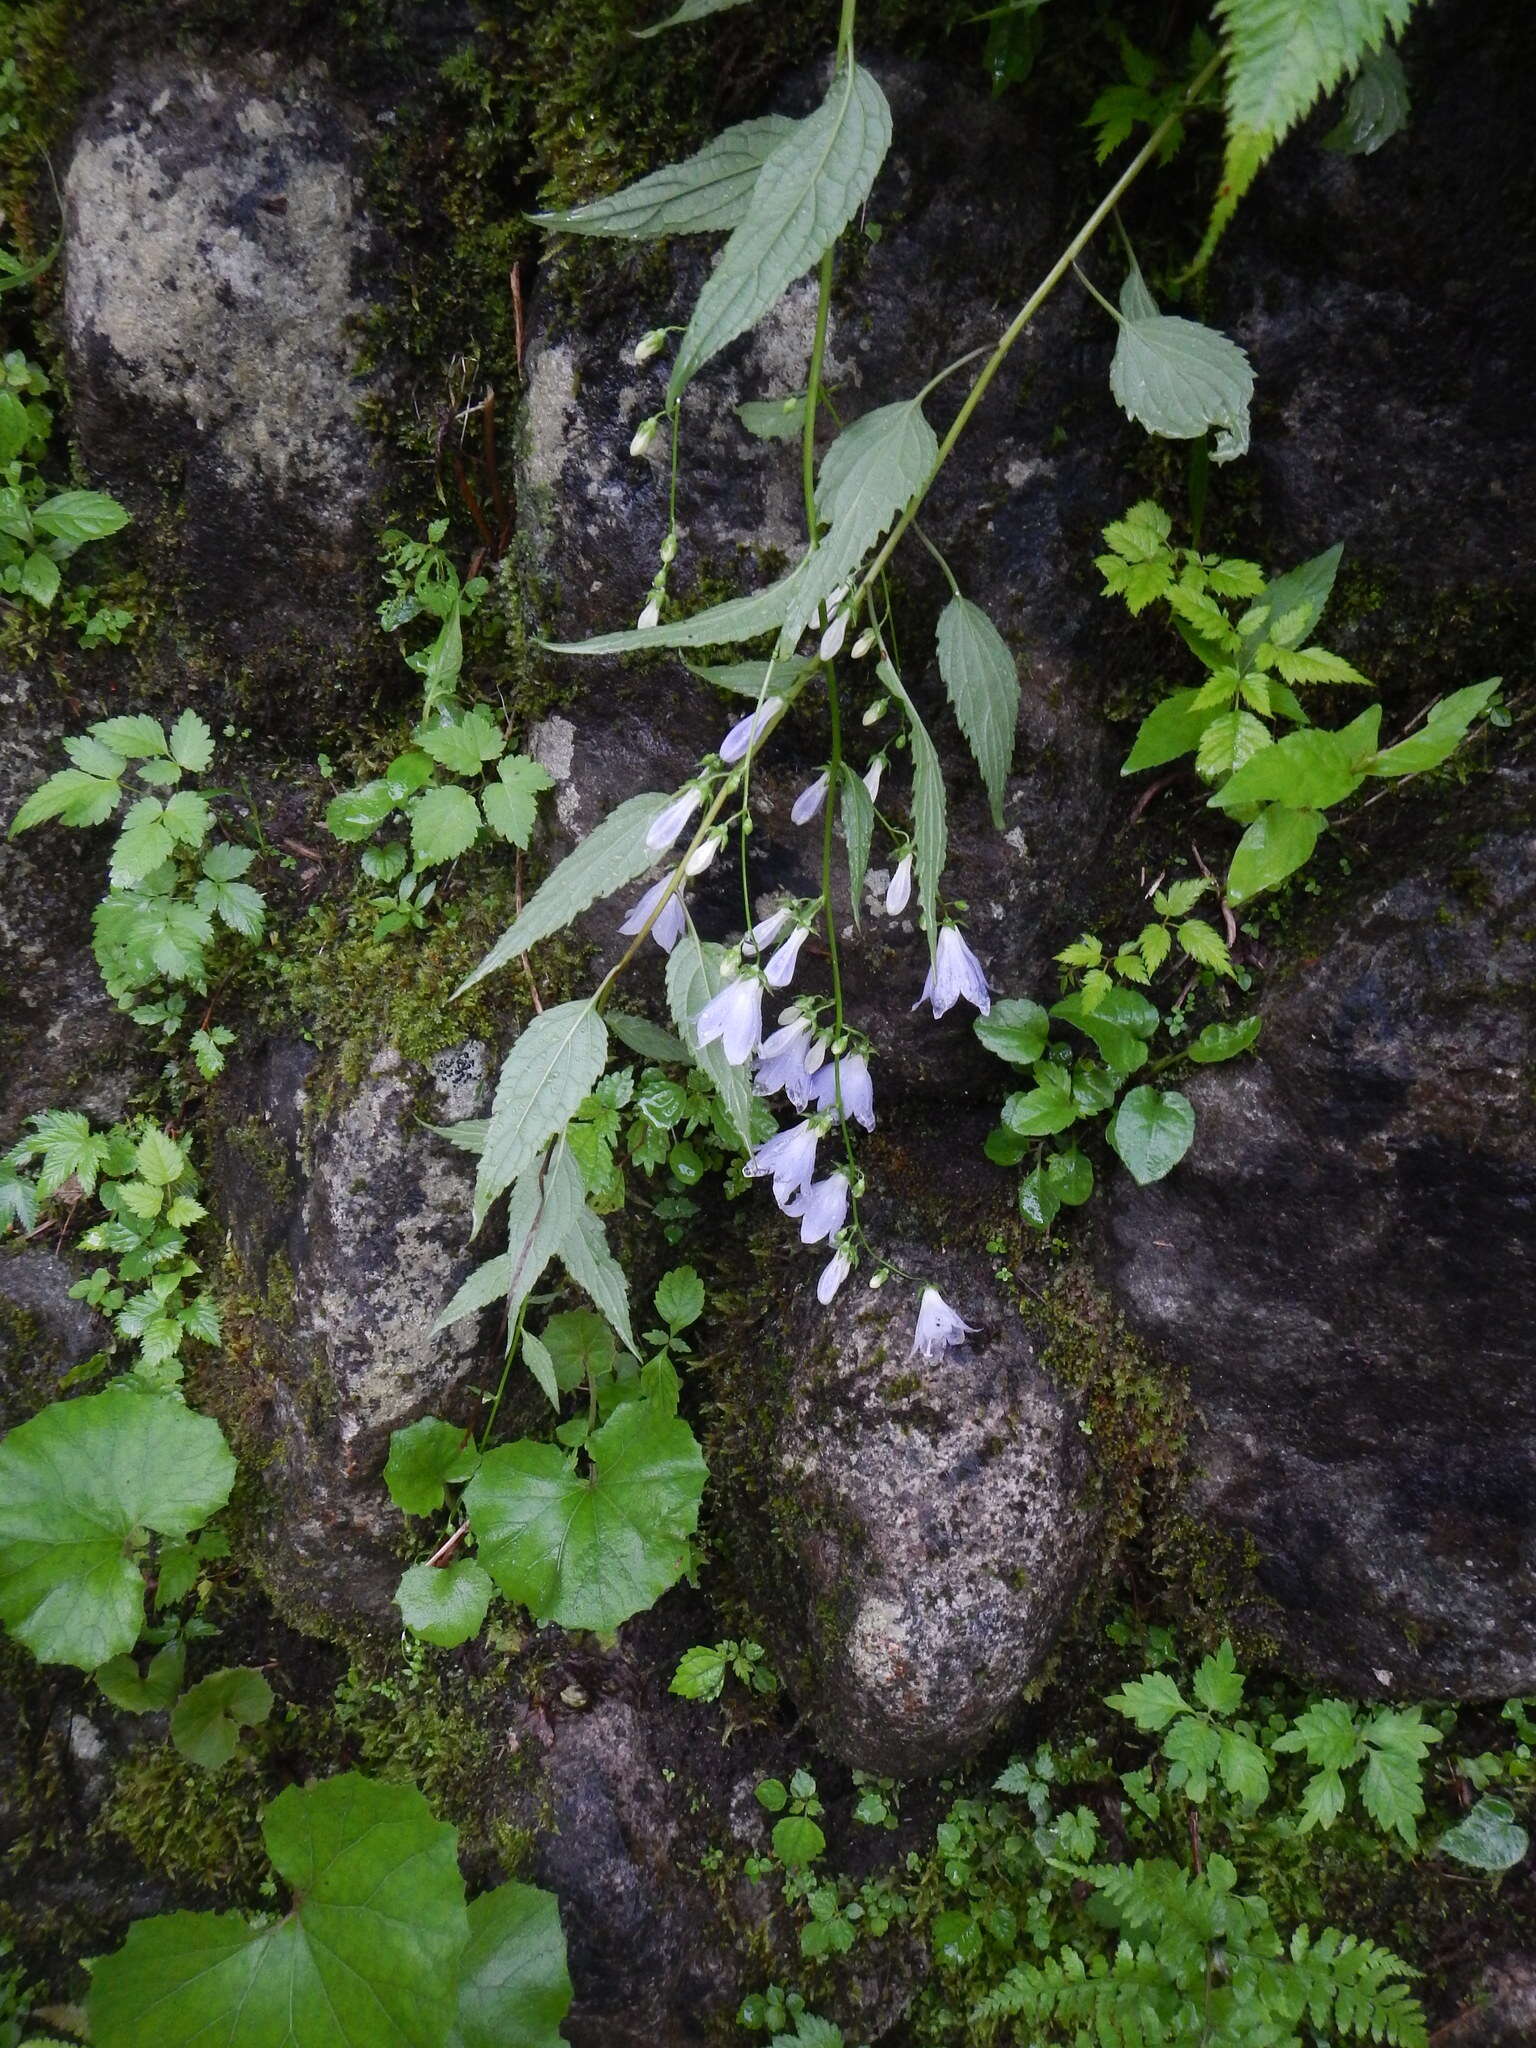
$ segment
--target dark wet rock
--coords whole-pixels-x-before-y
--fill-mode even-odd
[[[353,371],[358,322],[370,306],[366,276],[378,244],[361,204],[358,122],[329,89],[323,70],[287,71],[273,58],[210,67],[173,58],[126,66],[83,116],[65,175],[65,325],[75,405],[72,423],[92,476],[157,528],[162,570],[230,666],[291,668],[301,649],[308,672],[350,650],[368,618],[359,601],[380,520],[374,452],[359,415],[363,390]]]
[[[1188,1085],[1199,1118],[1195,1148],[1167,1182],[1139,1191],[1117,1175],[1106,1208],[1105,1273],[1132,1323],[1187,1366],[1203,1425],[1199,1498],[1222,1520],[1252,1532],[1296,1655],[1337,1682],[1368,1691],[1506,1694],[1536,1685],[1536,1437],[1530,1424],[1536,1279],[1529,1252],[1536,1223],[1536,1025],[1529,996],[1536,963],[1536,859],[1530,770],[1511,769],[1466,794],[1439,834],[1425,837],[1401,880],[1374,886],[1266,1000],[1258,1057],[1205,1072]]]
[[[55,1394],[61,1375],[110,1345],[112,1333],[103,1317],[82,1301],[70,1299],[70,1288],[90,1270],[82,1260],[66,1257],[42,1244],[24,1244],[0,1249],[0,1430],[21,1422]]]
[[[435,1336],[432,1325],[465,1274],[489,1252],[469,1247],[474,1160],[425,1127],[483,1113],[488,1105],[488,1054],[473,1042],[415,1069],[386,1048],[357,1088],[313,1112],[314,1054],[295,1042],[278,1042],[232,1071],[216,1142],[213,1179],[220,1213],[230,1231],[245,1289],[235,1314],[253,1351],[244,1364],[244,1400],[257,1399],[258,1413],[226,1416],[262,1474],[270,1508],[261,1561],[278,1605],[314,1611],[323,1625],[389,1620],[404,1524],[379,1479],[392,1430],[428,1413],[479,1414],[462,1392],[479,1367],[495,1382],[488,1319],[470,1318]]]
[[[876,1293],[852,1278],[828,1311],[817,1304],[808,1270],[799,1270],[781,1339],[789,1364],[767,1454],[772,1546],[757,1564],[778,1650],[825,1747],[853,1766],[904,1777],[941,1771],[974,1753],[1008,1717],[1055,1644],[1056,1633],[1096,1557],[1092,1465],[1075,1404],[1040,1366],[1035,1341],[975,1263],[945,1255],[944,1296],[978,1331],[966,1345],[931,1363],[911,1355],[915,1293],[898,1280]],[[913,1265],[933,1260],[897,1249]]]
[[[1466,2007],[1434,2034],[1436,2048],[1527,2048],[1536,2037],[1536,1955],[1527,1952],[1510,1954],[1482,1971]]]

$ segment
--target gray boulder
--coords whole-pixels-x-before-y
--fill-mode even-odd
[[[1103,1270],[1131,1323],[1186,1365],[1200,1415],[1198,1499],[1221,1520],[1253,1533],[1295,1654],[1315,1672],[1360,1691],[1514,1694],[1536,1685],[1536,1433],[1531,1424],[1536,1279],[1529,1253],[1536,1213],[1536,1117],[1530,1089],[1536,1042],[1531,1003],[1536,847],[1529,830],[1533,777],[1516,767],[1465,794],[1437,833],[1404,828],[1415,847],[1401,880],[1378,884],[1267,997],[1257,1058],[1205,1072],[1188,1086],[1199,1120],[1194,1150],[1168,1180],[1141,1191],[1117,1174],[1107,1206]]]
[[[1042,1368],[1033,1336],[973,1263],[945,1255],[943,1292],[977,1329],[974,1340],[931,1363],[910,1355],[915,1296],[901,1281],[873,1294],[855,1277],[827,1311],[819,1308],[806,1271],[799,1272],[783,1334],[788,1378],[772,1424],[768,1488],[773,1524],[772,1548],[753,1561],[796,1694],[829,1752],[860,1768],[907,1777],[942,1771],[974,1753],[1004,1723],[1043,1664],[1096,1555],[1093,1470],[1077,1407]]]

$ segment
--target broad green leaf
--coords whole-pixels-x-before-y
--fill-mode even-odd
[[[334,797],[327,806],[324,819],[327,830],[345,843],[358,843],[372,835],[397,809],[400,799],[393,787],[385,781],[373,781]]]
[[[734,408],[745,429],[756,439],[799,442],[803,437],[807,394],[802,394],[781,399],[743,401]]]
[[[1187,1056],[1198,1064],[1216,1063],[1236,1057],[1250,1048],[1256,1041],[1262,1028],[1262,1019],[1256,1015],[1237,1022],[1214,1022],[1205,1026],[1187,1049]]]
[[[538,762],[521,755],[510,755],[499,761],[496,781],[486,783],[481,792],[481,802],[487,824],[502,838],[523,850],[527,849],[536,820],[538,795],[553,786],[553,778]]]
[[[796,279],[810,269],[849,223],[867,198],[890,143],[891,121],[886,99],[873,77],[850,61],[835,78],[823,104],[768,156],[757,176],[745,213],[701,291],[677,355],[666,396],[674,403],[707,361],[766,314]]]
[[[902,709],[907,723],[913,770],[912,809],[916,875],[924,925],[931,952],[937,940],[939,889],[948,854],[946,790],[937,751],[897,672],[888,660],[881,660],[878,671],[881,680]]]
[[[201,773],[209,767],[213,759],[214,747],[211,729],[195,711],[187,709],[180,714],[169,732],[169,743],[172,760],[188,772]]]
[[[116,533],[129,522],[130,515],[117,501],[103,493],[73,490],[56,494],[33,508],[31,516],[36,527],[62,543],[61,553],[71,553],[82,544]]]
[[[1262,812],[1246,830],[1234,854],[1227,878],[1225,891],[1228,903],[1236,909],[1264,890],[1280,883],[1309,859],[1326,822],[1323,813],[1272,805]]]
[[[1516,1820],[1513,1807],[1507,1799],[1483,1795],[1463,1819],[1440,1836],[1438,1850],[1471,1868],[1498,1875],[1524,1860],[1530,1845],[1529,1831]]]
[[[1352,766],[1357,753],[1339,734],[1315,727],[1286,734],[1236,768],[1230,779],[1208,799],[1209,805],[1231,811],[1275,801],[1295,810],[1325,810],[1351,794],[1365,777]]]
[[[1036,1168],[1022,1179],[1018,1193],[1018,1205],[1021,1216],[1034,1228],[1041,1231],[1048,1230],[1062,1206],[1059,1192],[1055,1189],[1043,1168]]]
[[[685,25],[746,3],[746,0],[681,0],[681,4],[661,20],[644,29],[630,31],[638,39],[647,39],[678,26]]]
[[[868,868],[874,828],[874,806],[863,778],[845,761],[841,768],[839,795],[840,818],[847,852],[850,900],[854,922],[860,922],[862,896]]]
[[[599,1386],[613,1377],[617,1354],[613,1333],[602,1316],[589,1311],[573,1311],[550,1317],[542,1334],[558,1389],[569,1393],[589,1383]]]
[[[440,1647],[453,1648],[475,1637],[482,1627],[494,1592],[493,1581],[475,1560],[460,1557],[443,1566],[417,1565],[404,1572],[394,1597],[405,1627],[420,1639]]]
[[[685,1698],[711,1701],[719,1697],[730,1666],[725,1647],[694,1646],[685,1652],[679,1662],[668,1689],[670,1693]]]
[[[1249,412],[1254,386],[1253,372],[1244,351],[1228,337],[1196,322],[1160,313],[1134,264],[1121,291],[1119,335],[1110,371],[1111,393],[1124,411],[1152,433],[1169,438],[1194,438],[1218,429],[1210,460],[1220,464],[1245,454],[1249,441]]]
[[[1085,1203],[1092,1194],[1094,1175],[1090,1160],[1073,1145],[1068,1150],[1055,1152],[1046,1160],[1044,1169],[1047,1186],[1063,1205],[1076,1207]]]
[[[664,167],[615,193],[564,211],[538,213],[528,217],[537,225],[549,231],[639,240],[658,236],[732,230],[741,222],[763,161],[794,132],[797,123],[784,116],[766,116],[729,127],[688,160]]]
[[[806,629],[816,623],[828,596],[839,587],[850,585],[860,565],[899,514],[928,481],[937,453],[937,437],[922,411],[919,398],[881,407],[855,420],[826,450],[815,485],[817,518],[828,527],[816,548],[803,559],[796,576],[779,642],[781,654],[791,654]]]
[[[1174,1721],[1163,1739],[1162,1750],[1173,1766],[1169,1776],[1170,1786],[1182,1788],[1193,1802],[1200,1805],[1209,1794],[1212,1778],[1220,1759],[1223,1733],[1197,1715],[1187,1715]]]
[[[975,759],[987,792],[994,826],[1002,830],[1004,793],[1013,758],[1021,689],[1015,659],[985,611],[958,594],[950,599],[939,619],[937,634],[938,663],[955,715]]]
[[[974,1019],[973,1029],[980,1042],[998,1057],[1017,1065],[1031,1066],[1043,1053],[1049,1034],[1049,1016],[1041,1006],[1026,999],[1004,999],[994,1002],[988,1015]]]
[[[1269,1768],[1262,1749],[1249,1737],[1234,1729],[1224,1728],[1219,1733],[1218,1771],[1224,1785],[1232,1796],[1253,1805],[1261,1804],[1268,1795],[1270,1781]]]
[[[116,1389],[49,1406],[0,1441],[0,1621],[42,1661],[72,1664],[87,1672],[132,1649],[142,1626],[144,1585],[136,1554],[146,1532],[183,1537],[208,1520],[228,1499],[236,1467],[217,1423],[168,1399]]]
[[[384,1473],[385,1485],[395,1506],[405,1514],[425,1517],[440,1511],[445,1501],[445,1486],[470,1479],[480,1461],[472,1430],[430,1416],[393,1432]]]
[[[29,554],[22,565],[19,587],[23,595],[42,606],[51,606],[61,584],[61,573],[56,560],[48,554],[38,550]]]
[[[415,744],[432,759],[459,776],[475,775],[505,751],[505,735],[483,706],[477,705],[465,714],[443,716],[424,723],[416,729]]]
[[[168,739],[160,722],[146,714],[130,714],[111,717],[93,724],[89,730],[95,738],[127,759],[147,759],[168,757],[169,753]]]
[[[1185,1155],[1193,1139],[1195,1124],[1194,1110],[1182,1093],[1141,1085],[1125,1094],[1105,1129],[1106,1138],[1139,1185],[1146,1186],[1164,1177]]]
[[[638,1355],[630,1317],[627,1283],[622,1268],[610,1253],[603,1222],[589,1207],[579,1207],[574,1226],[561,1245],[558,1254],[572,1280],[589,1296],[632,1355]]]
[[[566,655],[596,656],[642,651],[734,644],[759,638],[781,627],[797,587],[803,561],[777,582],[742,598],[729,600],[683,619],[650,627],[621,630],[574,643],[539,642],[548,651]]]
[[[186,1159],[181,1147],[158,1126],[149,1126],[137,1143],[135,1157],[136,1172],[144,1179],[157,1186],[167,1186],[181,1177],[186,1170]]]
[[[703,1314],[706,1296],[703,1282],[693,1267],[685,1265],[671,1270],[664,1275],[655,1292],[654,1303],[658,1314],[671,1331],[675,1332],[691,1327]]]
[[[826,1838],[818,1824],[805,1815],[788,1814],[775,1823],[772,1833],[773,1850],[778,1860],[788,1868],[797,1868],[810,1864],[826,1852]]]
[[[173,1745],[191,1761],[208,1770],[218,1770],[234,1756],[241,1730],[267,1720],[274,1702],[273,1690],[259,1671],[246,1668],[229,1668],[213,1672],[183,1693],[172,1711],[170,1732]]]
[[[1218,713],[1212,708],[1195,708],[1200,691],[1190,689],[1174,692],[1160,702],[1141,722],[1135,742],[1120,771],[1123,776],[1163,764],[1196,750],[1207,727]]]
[[[448,2036],[446,2048],[565,2048],[559,2028],[573,2000],[558,1902],[551,1893],[513,1881],[482,1895],[468,1905],[470,1941],[459,1967],[458,2019]]]
[[[1345,1701],[1326,1699],[1313,1702],[1298,1717],[1289,1731],[1275,1739],[1273,1746],[1279,1753],[1304,1753],[1310,1765],[1336,1771],[1349,1767],[1363,1754],[1353,1709]]]
[[[1401,776],[1418,773],[1439,765],[1454,751],[1476,718],[1482,714],[1499,689],[1503,678],[1497,677],[1456,692],[1434,705],[1422,730],[1380,752],[1366,764],[1366,773],[1379,776]]]
[[[112,849],[108,877],[114,887],[129,886],[143,880],[172,856],[176,842],[163,820],[165,808],[157,798],[143,797],[130,806],[124,816],[123,827]]]
[[[473,846],[481,828],[481,812],[474,796],[458,785],[441,785],[425,789],[413,802],[410,818],[412,851],[416,867],[426,867],[459,857]]]
[[[665,977],[669,1007],[690,1057],[710,1079],[744,1150],[751,1148],[752,1097],[746,1071],[729,1063],[718,1040],[700,1048],[693,1033],[694,1020],[720,986],[721,947],[701,941],[690,919],[669,956]]]
[[[503,1190],[529,1172],[550,1140],[570,1120],[603,1071],[607,1054],[607,1033],[592,1000],[562,1003],[532,1018],[511,1048],[501,1070],[479,1166],[475,1202],[477,1220]]]
[[[88,2003],[91,2041],[100,2048],[337,2048],[441,2048],[457,2007],[458,1967],[469,1937],[454,1829],[434,1820],[423,1796],[411,1786],[378,1784],[351,1773],[306,1787],[290,1787],[265,1809],[263,1831],[271,1863],[295,1894],[287,1913],[258,1927],[239,1914],[179,1913],[137,1921],[120,1950],[95,1964]]]
[[[688,1424],[640,1400],[624,1403],[586,1442],[590,1473],[581,1477],[558,1446],[529,1441],[490,1451],[464,1497],[484,1564],[506,1597],[526,1607],[537,1622],[608,1631],[655,1602],[684,1572],[706,1474],[705,1463]]]
[[[106,821],[115,811],[122,794],[119,782],[74,767],[56,772],[24,801],[10,827],[11,836],[55,817],[72,827],[89,827]]]
[[[1069,1094],[1038,1086],[1030,1090],[1012,1095],[1005,1101],[1001,1114],[1005,1128],[1019,1137],[1032,1138],[1053,1135],[1065,1129],[1078,1120],[1079,1111]]]
[[[1081,992],[1066,997],[1051,1008],[1049,1016],[1069,1023],[1091,1040],[1108,1066],[1117,1074],[1130,1074],[1144,1065],[1148,1055],[1145,1041],[1156,1030],[1160,1015],[1154,1005],[1131,990],[1111,989],[1091,1009]]]
[[[1394,48],[1385,44],[1380,49],[1367,51],[1351,85],[1341,120],[1323,140],[1323,147],[1348,155],[1372,155],[1407,126],[1410,110],[1409,88],[1401,60]]]
[[[688,1058],[687,1050],[680,1038],[646,1018],[610,1010],[605,1013],[605,1021],[611,1035],[646,1060],[667,1064],[684,1064]]]
[[[1128,1683],[1119,1691],[1107,1697],[1106,1702],[1113,1710],[1131,1719],[1141,1732],[1154,1733],[1163,1730],[1176,1716],[1190,1712],[1174,1680],[1164,1673],[1154,1671]]]
[[[645,844],[647,830],[672,800],[668,794],[648,793],[625,800],[558,864],[513,923],[455,993],[460,994],[543,939],[566,927],[593,903],[636,879],[656,863],[656,853]]]
[[[95,1682],[108,1700],[121,1710],[136,1714],[164,1710],[170,1706],[179,1692],[185,1672],[186,1650],[183,1641],[177,1640],[166,1644],[152,1656],[145,1672],[141,1676],[135,1659],[130,1654],[111,1658],[94,1673]]]

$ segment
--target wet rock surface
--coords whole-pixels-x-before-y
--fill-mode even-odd
[[[911,1354],[914,1292],[897,1281],[876,1293],[851,1280],[828,1311],[818,1307],[804,1271],[797,1272],[782,1334],[788,1375],[775,1423],[768,1488],[775,1543],[762,1579],[773,1586],[781,1653],[808,1676],[799,1696],[827,1750],[858,1768],[905,1777],[940,1771],[974,1753],[1008,1717],[1043,1662],[1096,1556],[1092,1465],[1077,1406],[1039,1365],[1035,1344],[1014,1315],[1001,1315],[981,1269],[949,1257],[944,1262],[944,1298],[977,1329],[967,1344],[932,1361]]]
[[[160,528],[193,620],[210,630],[222,657],[258,669],[350,651],[363,628],[361,568],[378,525],[376,456],[359,414],[363,387],[353,371],[370,257],[379,251],[361,202],[358,123],[317,68],[299,74],[272,56],[210,66],[172,58],[126,65],[83,115],[65,174],[65,324],[79,442],[95,479]]]
[[[1509,1694],[1536,1682],[1536,1448],[1529,1403],[1536,1287],[1528,1251],[1536,1221],[1536,1119],[1530,1091],[1536,1036],[1530,1001],[1536,844],[1528,830],[1534,783],[1529,767],[1495,774],[1417,846],[1409,873],[1358,900],[1320,950],[1266,997],[1260,1057],[1192,1080],[1199,1136],[1187,1160],[1167,1181],[1140,1191],[1117,1179],[1107,1205],[1105,1275],[1133,1323],[1187,1366],[1205,1430],[1196,1451],[1201,1503],[1257,1537],[1263,1583],[1280,1603],[1295,1650],[1313,1668],[1360,1690]]]

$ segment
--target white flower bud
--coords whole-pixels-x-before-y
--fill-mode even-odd
[[[704,840],[688,857],[685,863],[685,874],[690,877],[702,874],[710,865],[718,852],[721,842],[719,837],[712,835]]]
[[[881,696],[865,710],[862,716],[862,726],[870,727],[880,722],[888,713],[890,706],[888,697]],[[858,652],[857,646],[853,652]]]
[[[819,658],[823,661],[832,661],[841,650],[847,632],[848,616],[846,612],[839,612],[831,621],[823,633],[819,645]]]
[[[654,441],[661,422],[661,415],[654,415],[643,421],[636,431],[630,443],[629,452],[632,458],[641,458],[646,454]]]
[[[851,658],[858,660],[865,658],[876,644],[876,635],[873,627],[866,627],[855,641],[851,650]]]
[[[670,566],[675,559],[678,551],[678,545],[675,533],[669,532],[663,540],[659,552],[661,563],[665,566]]]
[[[658,328],[650,331],[637,343],[633,351],[633,361],[638,367],[653,359],[667,346],[668,330],[664,328]]]
[[[637,620],[637,630],[646,631],[654,628],[660,624],[660,607],[658,599],[653,596],[646,604]]]

